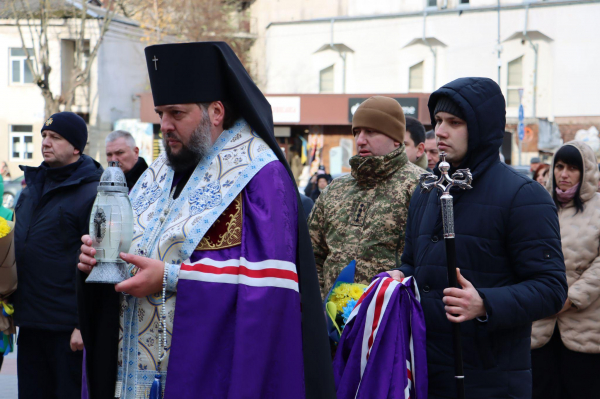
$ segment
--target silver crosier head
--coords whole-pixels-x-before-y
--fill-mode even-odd
[[[450,164],[445,160],[446,154],[445,152],[440,152],[440,162],[438,167],[442,175],[438,178],[435,174],[427,172],[420,175],[420,186],[422,192],[430,192],[433,188],[437,188],[444,194],[449,194],[450,189],[453,187],[457,187],[460,189],[472,189],[471,185],[473,178],[469,169],[458,169],[451,177],[449,176]]]
[[[468,189],[472,189],[472,175],[469,169],[462,169],[458,170],[450,177],[449,175],[450,165],[446,160],[446,153],[442,152],[440,156],[441,161],[438,166],[441,173],[439,179],[434,173],[425,173],[420,175],[420,186],[422,192],[429,192],[435,188],[439,189],[442,193],[440,198],[441,205],[444,235],[444,239],[453,239],[455,236],[454,225],[453,198],[449,191],[453,187],[457,187],[464,190]]]

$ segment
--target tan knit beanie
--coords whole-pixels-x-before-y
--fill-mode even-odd
[[[388,136],[399,143],[403,143],[406,127],[405,117],[402,108],[398,102],[392,98],[381,96],[373,96],[366,100],[359,106],[354,115],[352,121],[352,131],[354,134],[354,129],[358,127],[369,128],[380,132]]]

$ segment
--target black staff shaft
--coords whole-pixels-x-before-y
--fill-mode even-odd
[[[454,354],[455,376],[457,391],[457,399],[465,399],[464,373],[463,366],[460,323],[451,323],[452,325],[453,346]],[[447,271],[449,287],[461,288],[458,285],[456,271],[456,255],[455,238],[445,238],[445,243],[447,266]]]
[[[442,194],[440,198],[446,255],[447,267],[448,286],[458,288],[456,270],[456,256],[454,222],[453,202],[453,198],[450,194],[450,190],[453,186],[464,190],[471,189],[472,175],[469,169],[463,169],[457,170],[450,178],[449,173],[451,166],[446,160],[446,154],[441,152],[438,167],[441,174],[439,178],[435,175],[431,173],[422,174],[420,178],[420,183],[422,192],[429,192],[435,188],[441,190]],[[452,327],[454,359],[455,365],[455,376],[457,391],[457,399],[465,399],[465,389],[463,365],[460,323],[451,323]]]

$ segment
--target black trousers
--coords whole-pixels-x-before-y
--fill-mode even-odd
[[[533,387],[533,399],[588,399],[600,398],[600,354],[591,354],[572,351],[566,348],[561,339],[559,330],[557,325],[550,341],[542,347],[531,351]]]
[[[24,328],[20,328],[17,342],[18,346],[17,359],[18,387],[19,399],[81,399],[83,351],[72,352],[70,348],[70,340],[72,332],[59,332]]]

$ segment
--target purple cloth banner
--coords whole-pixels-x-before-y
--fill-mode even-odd
[[[273,162],[262,169],[242,191],[243,207],[242,245],[215,251],[195,251],[190,260],[182,265],[179,279],[171,350],[166,383],[165,399],[212,398],[226,399],[245,398],[305,398],[304,387],[300,299],[295,265],[297,240],[297,205],[294,187],[281,163]]]
[[[425,323],[414,278],[406,278],[401,283],[391,279],[386,272],[378,275],[358,302],[345,327],[337,350],[333,365],[338,399],[408,399],[427,399],[427,371],[425,337]]]

